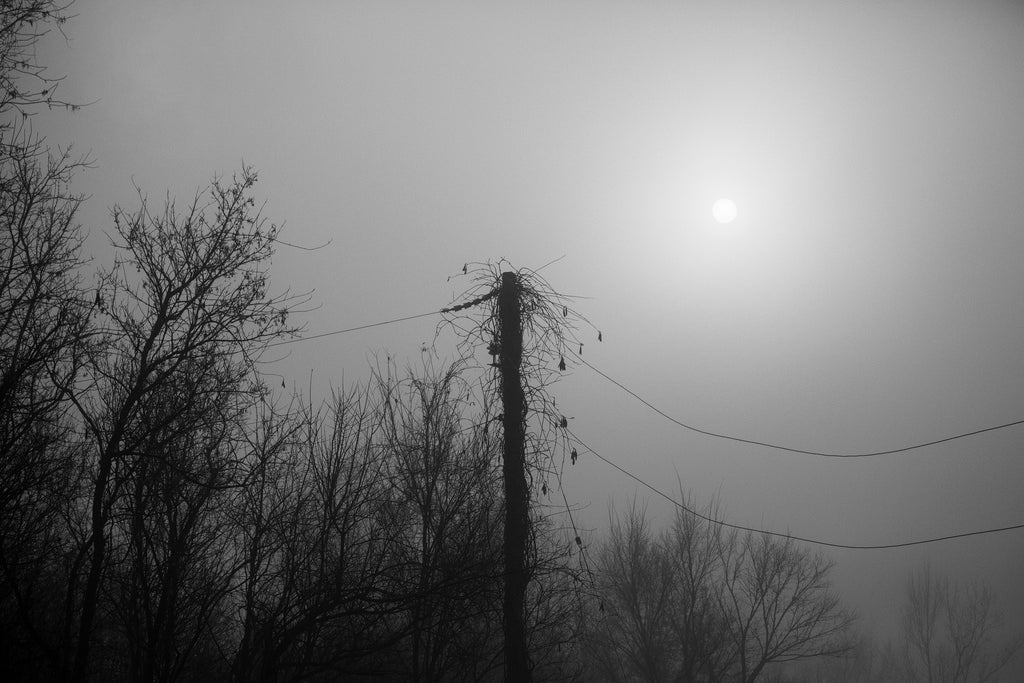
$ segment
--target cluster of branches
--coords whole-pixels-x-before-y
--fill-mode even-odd
[[[460,366],[401,377],[389,366],[369,387],[338,394],[319,408],[296,401],[278,410],[259,372],[267,345],[297,332],[288,315],[304,298],[269,294],[266,270],[277,229],[262,218],[251,194],[256,175],[247,168],[229,182],[218,181],[180,212],[172,201],[153,212],[143,196],[135,210],[113,209],[115,262],[87,292],[79,280],[81,239],[73,218],[79,202],[65,191],[71,167],[9,158],[4,168],[0,361],[0,665],[7,680],[120,680],[286,680],[389,675],[402,680],[488,680],[501,676],[502,500],[499,475],[500,452],[488,404],[473,395]],[[571,657],[575,582],[559,569],[570,545],[538,519],[531,569],[530,640],[537,677],[564,678]]]
[[[846,658],[828,663],[818,663],[809,671],[794,672],[785,679],[791,683],[825,680],[847,683],[994,683],[1003,679],[1024,646],[1024,636],[1008,633],[998,598],[990,586],[973,580],[955,580],[935,574],[929,565],[923,565],[908,578],[900,611],[901,617],[897,637],[887,642],[879,642],[868,637],[861,638]]]
[[[0,664],[5,680],[335,679],[339,674],[393,677],[404,680],[489,680],[501,675],[502,498],[497,471],[500,454],[487,405],[470,415],[470,391],[457,367],[415,378],[378,372],[374,386],[337,395],[319,408],[297,403],[278,411],[259,370],[268,345],[298,332],[288,316],[305,298],[270,294],[266,270],[278,234],[251,198],[256,175],[247,168],[229,182],[217,180],[182,211],[171,201],[155,212],[141,194],[138,209],[113,211],[113,266],[99,272],[96,289],[82,285],[81,234],[74,217],[81,201],[67,190],[75,162],[42,154],[40,146],[8,146],[1,167],[0,366]],[[575,586],[558,567],[569,546],[538,521],[531,569],[530,638],[537,677],[563,678],[570,658]]]
[[[497,301],[503,270],[513,270],[518,291],[519,316],[523,330],[523,347],[521,351],[521,374],[525,411],[524,420],[526,469],[531,488],[541,495],[532,498],[533,506],[556,508],[568,516],[574,536],[579,532],[572,526],[572,509],[562,494],[561,482],[566,466],[574,464],[577,456],[576,441],[568,429],[569,420],[550,391],[551,386],[569,370],[567,358],[584,353],[579,326],[593,327],[587,319],[571,307],[571,297],[558,293],[538,271],[527,268],[513,269],[505,260],[495,262],[467,263],[462,270],[471,282],[456,300],[473,302],[490,301],[488,308],[454,306],[444,312],[452,312],[441,325],[457,331],[461,356],[474,364],[473,369],[489,377],[489,388],[493,393],[499,390],[500,373],[486,371],[497,368],[502,351],[495,341],[501,337]],[[579,553],[578,560],[585,567],[585,555]],[[600,342],[600,332],[594,329],[594,336]],[[486,350],[486,358],[480,359],[481,350]]]
[[[279,409],[261,374],[268,347],[299,332],[291,321],[307,297],[271,293],[267,270],[278,236],[252,197],[257,175],[248,167],[229,180],[217,179],[182,209],[172,200],[155,209],[140,190],[137,208],[112,210],[112,265],[97,272],[94,285],[84,285],[83,234],[76,218],[82,199],[68,188],[85,161],[47,148],[25,122],[36,107],[54,105],[55,80],[35,60],[34,47],[47,30],[64,22],[66,6],[46,0],[25,0],[0,6],[0,492],[0,676],[5,680],[298,680],[390,676],[397,680],[488,680],[501,676],[502,500],[497,471],[500,455],[487,402],[473,402],[461,366],[398,378],[390,366],[369,387],[340,393],[318,407],[297,400]],[[571,544],[540,518],[534,526],[528,618],[531,657],[537,679],[565,679],[572,654],[576,578],[562,566]]]
[[[0,113],[6,118],[0,125],[0,130],[8,134],[16,125],[10,114],[16,112],[21,120],[25,120],[40,106],[74,109],[78,106],[57,97],[56,91],[62,79],[48,74],[45,66],[35,60],[37,44],[55,27],[60,31],[69,18],[68,11],[71,3],[52,0],[4,0],[0,5]]]
[[[645,509],[635,503],[624,516],[612,516],[609,535],[595,557],[598,605],[593,611],[583,643],[588,681],[679,681],[688,683],[726,681],[749,683],[761,679],[777,664],[805,659],[841,655],[850,647],[848,632],[854,616],[843,608],[827,577],[831,564],[821,556],[810,553],[791,540],[725,529],[706,520],[717,518],[717,503],[712,503],[702,516],[689,511],[693,502],[687,500],[687,508],[679,508],[671,528],[655,534]]]
[[[0,5],[0,675],[5,680],[414,680],[498,680],[502,674],[503,498],[500,483],[501,447],[486,384],[478,391],[468,383],[466,364],[400,375],[389,362],[366,387],[335,393],[328,402],[278,405],[261,374],[268,347],[301,331],[292,321],[308,297],[271,293],[267,269],[279,235],[252,197],[257,174],[245,167],[230,180],[218,179],[180,210],[173,200],[153,209],[141,191],[137,208],[112,210],[112,262],[87,288],[72,176],[87,163],[65,151],[51,152],[23,123],[34,107],[53,106],[56,83],[34,61],[32,49],[50,25],[61,26],[66,6],[47,0],[21,0]],[[520,271],[522,319],[529,339],[522,364],[532,440],[527,456],[532,516],[525,617],[532,675],[535,680],[757,680],[772,664],[845,652],[850,618],[828,585],[829,563],[788,541],[727,531],[682,511],[670,533],[655,537],[640,510],[614,521],[592,573],[578,531],[558,529],[540,502],[565,465],[567,420],[546,390],[577,346],[568,307],[535,272]],[[496,335],[496,316],[449,318],[467,345],[486,347]],[[468,297],[492,298],[502,264],[480,268]],[[930,640],[919,648],[943,671],[949,657]],[[596,600],[580,601],[580,586],[590,579]]]

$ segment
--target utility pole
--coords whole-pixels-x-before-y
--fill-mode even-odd
[[[500,381],[503,410],[504,447],[503,468],[505,499],[504,576],[503,623],[504,639],[505,682],[518,683],[532,681],[525,636],[525,597],[527,582],[525,564],[529,525],[528,510],[529,497],[525,475],[525,428],[526,408],[521,379],[523,336],[520,303],[520,284],[515,272],[503,272],[498,296],[498,340]]]

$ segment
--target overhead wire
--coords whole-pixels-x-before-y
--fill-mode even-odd
[[[901,548],[928,544],[957,539],[1003,532],[1024,528],[1024,523],[951,534],[907,541],[884,544],[847,544],[761,529],[732,523],[705,515],[689,507],[596,451],[573,432],[567,429],[565,430],[588,452],[616,470],[632,479],[678,508],[707,522],[723,527],[786,539],[791,539],[815,545],[840,549],[865,550],[879,550]]]
[[[437,310],[363,325],[280,341],[268,344],[268,348],[318,339],[331,336],[393,324],[410,320],[455,312],[480,304],[496,296],[498,290],[494,288],[486,293],[471,300]]]
[[[828,541],[739,525],[710,517],[690,508],[616,463],[602,455],[577,436],[574,432],[566,428],[566,432],[590,453],[611,467],[635,481],[680,509],[710,523],[728,528],[782,538],[787,538],[825,547],[860,550],[877,550],[909,547],[969,537],[1010,531],[1024,528],[1024,523],[888,544],[850,544]],[[861,453],[836,453],[803,449],[710,431],[685,423],[662,410],[619,381],[597,368],[578,354],[568,350],[577,360],[663,418],[687,430],[714,438],[760,446],[776,450],[829,458],[866,458],[905,452],[1024,424],[1023,419],[899,448]],[[318,339],[442,314],[453,309],[444,309],[407,316],[271,343],[268,348]],[[476,304],[494,295],[485,296],[459,307]]]
[[[432,311],[424,313],[407,316],[379,322],[373,323],[306,336],[276,342],[266,345],[272,347],[303,342],[326,337],[392,324],[425,317],[439,315],[444,311]]]
[[[580,362],[660,416],[682,428],[705,436],[799,454],[830,458],[869,458],[906,452],[1017,426],[1024,424],[1024,419],[1017,420],[997,425],[974,430],[907,446],[878,451],[845,453],[820,451],[799,448],[707,430],[685,423],[664,411],[619,381],[613,378],[593,365],[571,350],[567,351]]]

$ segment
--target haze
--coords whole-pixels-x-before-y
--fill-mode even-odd
[[[81,2],[64,40],[51,40],[41,61],[67,77],[62,96],[92,104],[77,112],[40,115],[35,125],[54,144],[73,143],[96,160],[76,188],[92,196],[82,215],[95,261],[104,262],[109,205],[134,203],[133,182],[158,199],[165,191],[188,198],[216,172],[229,174],[244,161],[258,168],[266,216],[286,223],[284,240],[321,250],[282,249],[274,261],[273,282],[296,290],[315,289],[320,309],[307,316],[310,334],[437,310],[463,291],[462,264],[505,258],[515,266],[537,268],[565,254],[542,273],[561,292],[589,297],[574,304],[604,335],[583,329],[584,358],[666,412],[699,428],[810,450],[857,452],[893,449],[1024,419],[1024,125],[1024,7],[1014,2],[649,2],[475,3],[254,2],[176,3]],[[831,460],[709,438],[674,426],[584,366],[575,368],[553,389],[575,432],[603,455],[677,496],[677,480],[701,502],[720,494],[729,521],[843,544],[887,544],[1024,523],[1022,426],[868,460]],[[926,560],[945,574],[990,582],[1019,627],[1024,606],[1024,533],[1019,530],[896,550],[833,550],[836,586],[860,613],[864,630],[892,628],[907,574]],[[380,351],[415,364],[437,321],[429,318],[296,344],[277,370],[297,390],[364,378],[369,357]],[[564,479],[568,499],[584,509],[577,520],[600,536],[609,505],[650,493],[586,453]],[[725,229],[713,222],[709,207],[721,196],[735,200],[740,216]],[[671,508],[652,496],[651,511],[666,520]]]

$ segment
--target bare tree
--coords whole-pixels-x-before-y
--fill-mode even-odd
[[[199,392],[186,386],[203,374],[182,373],[176,381],[161,388],[140,414],[141,424],[159,423],[159,427],[147,430],[148,438],[141,448],[142,457],[126,460],[126,470],[117,475],[130,480],[121,499],[113,506],[111,522],[111,566],[106,588],[113,620],[119,625],[127,649],[129,677],[136,680],[169,681],[198,673],[199,661],[215,635],[235,575],[226,509],[232,487],[240,486],[234,459],[247,403],[228,387]],[[164,411],[178,412],[175,401],[183,394],[204,396],[191,409],[165,421]]]
[[[818,681],[828,681],[832,683],[906,683],[904,662],[905,653],[897,649],[892,642],[881,644],[873,641],[867,637],[860,637],[853,642],[852,646],[843,656],[800,663],[787,669],[785,677],[779,679],[792,683],[814,683]]]
[[[385,670],[379,655],[402,637],[394,625],[404,607],[401,593],[395,590],[395,527],[389,523],[389,484],[385,479],[384,452],[375,438],[381,418],[365,389],[338,395],[321,411],[303,410],[289,417],[268,415],[261,433],[254,441],[247,487],[241,490],[237,516],[242,555],[240,607],[241,635],[233,660],[233,677],[238,680],[298,679],[316,674],[333,676]]]
[[[839,596],[831,587],[828,580],[831,562],[800,547],[790,538],[779,540],[768,535],[727,533],[721,546],[722,586],[720,604],[730,623],[730,634],[739,680],[748,683],[756,681],[767,665],[820,657],[841,655],[851,647],[846,635],[854,617],[841,607]]]
[[[67,396],[79,377],[88,341],[89,310],[78,282],[80,231],[74,218],[81,200],[67,189],[72,173],[81,164],[67,156],[49,157],[39,141],[0,148],[0,382],[0,609],[6,617],[16,612],[20,626],[9,625],[5,633],[20,640],[11,657],[42,648],[54,663],[61,647],[52,630],[36,622],[40,612],[33,606],[54,590],[46,583],[53,575],[44,564],[64,551],[58,528],[75,480],[75,449],[67,443],[70,430]],[[31,649],[21,638],[33,641]]]
[[[75,447],[67,397],[79,378],[89,339],[89,308],[79,282],[81,233],[76,217],[82,199],[70,190],[71,179],[87,163],[67,150],[49,151],[41,138],[33,135],[26,120],[39,105],[51,104],[56,82],[36,59],[35,44],[47,30],[63,22],[66,5],[42,1],[5,2],[0,9],[0,662],[0,672],[59,678],[66,644],[61,597],[66,565],[75,563],[64,522],[81,473],[76,469],[80,454]]]
[[[845,635],[853,617],[842,608],[828,581],[829,562],[800,548],[790,539],[779,540],[763,534],[727,532],[713,522],[717,508],[714,504],[701,514],[681,507],[672,528],[656,538],[643,511],[634,505],[624,522],[613,518],[610,535],[598,557],[598,590],[605,609],[592,631],[587,664],[604,680],[757,681],[769,665],[843,653],[849,645]]]
[[[290,331],[287,320],[290,305],[297,303],[289,295],[269,296],[265,269],[274,248],[278,228],[263,220],[250,195],[257,176],[247,167],[227,185],[214,181],[207,201],[199,194],[182,214],[169,200],[160,214],[151,213],[144,197],[137,212],[114,208],[116,262],[103,276],[94,303],[103,316],[102,350],[89,365],[92,389],[74,396],[92,451],[92,486],[88,502],[87,561],[81,577],[73,678],[82,681],[89,673],[90,648],[97,635],[94,629],[112,539],[109,535],[112,511],[130,486],[155,437],[167,444],[185,435],[198,408],[215,404],[226,394],[259,396],[262,391],[255,366],[266,343]],[[158,413],[158,420],[143,419]]]
[[[24,120],[41,106],[78,108],[57,97],[56,91],[62,79],[47,73],[47,67],[36,60],[36,46],[55,26],[60,30],[69,17],[67,13],[72,3],[52,0],[7,0],[0,5],[0,118],[0,140],[6,146],[16,144],[18,122],[8,117],[15,112]]]
[[[803,667],[786,679],[793,681],[812,681],[827,680],[839,683],[977,683],[999,680],[999,675],[1012,662],[1024,643],[1022,636],[1005,634],[1001,615],[995,607],[997,600],[992,590],[986,585],[971,581],[956,582],[935,575],[927,564],[908,577],[901,613],[901,636],[886,643],[876,643],[862,637],[845,657],[811,667]]]
[[[473,391],[462,376],[463,364],[457,363],[436,374],[428,365],[421,377],[410,376],[398,382],[376,374],[384,415],[383,441],[388,452],[387,477],[393,487],[393,509],[399,532],[399,546],[405,568],[403,592],[408,596],[408,654],[405,675],[411,680],[474,680],[500,669],[500,661],[479,656],[498,641],[500,608],[499,575],[495,570],[501,563],[501,513],[499,457],[500,445],[494,430],[487,430],[490,414],[467,415],[466,405]]]
[[[733,663],[730,642],[730,622],[721,607],[723,595],[718,573],[723,540],[723,528],[706,520],[720,517],[719,501],[715,497],[699,516],[681,508],[676,512],[671,530],[665,537],[664,542],[671,553],[675,577],[674,606],[672,614],[672,632],[680,654],[676,679],[685,682],[723,679]],[[689,497],[684,497],[684,503],[692,508],[693,502]]]
[[[596,558],[597,592],[601,599],[600,609],[593,624],[585,654],[590,676],[611,681],[639,680],[652,681],[669,680],[671,670],[676,666],[678,655],[672,633],[673,595],[677,579],[672,558],[652,530],[646,511],[635,500],[624,517],[609,513],[609,537],[601,546]]]
[[[990,587],[973,582],[961,583],[934,576],[927,564],[911,576],[907,584],[906,601],[902,609],[904,646],[906,653],[906,672],[908,680],[932,683],[981,683],[993,680],[1014,658],[1024,642],[1021,637],[1001,639],[1002,616],[995,607],[995,596]]]

